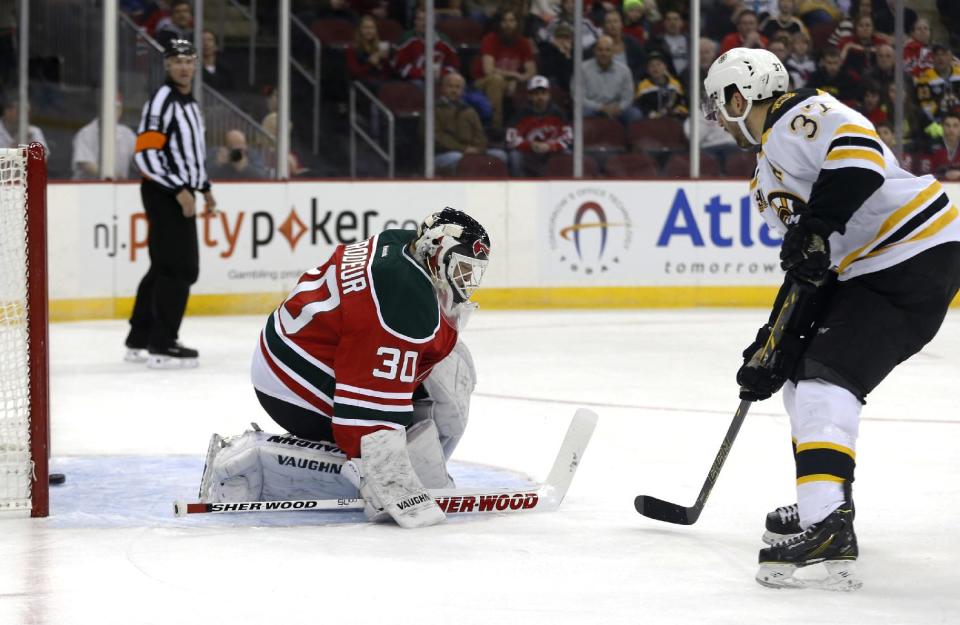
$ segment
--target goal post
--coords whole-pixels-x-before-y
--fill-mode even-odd
[[[49,512],[48,475],[49,435],[49,401],[46,214],[46,167],[44,149],[38,142],[27,146],[0,150],[0,516],[47,516]]]

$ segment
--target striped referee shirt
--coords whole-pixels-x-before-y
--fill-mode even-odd
[[[166,81],[144,105],[138,131],[134,160],[144,177],[176,193],[184,189],[198,190],[204,192],[210,190],[210,184],[204,164],[206,151],[204,135],[205,129],[201,112],[197,103],[191,94],[182,94],[171,81]]]

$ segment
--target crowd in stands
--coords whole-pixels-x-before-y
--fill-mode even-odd
[[[894,146],[894,101],[903,101],[903,165],[916,173],[932,173],[945,179],[960,180],[960,59],[960,1],[935,0],[940,14],[927,13],[934,23],[910,7],[905,14],[907,41],[903,50],[904,92],[896,92],[893,0],[701,0],[700,75],[691,77],[688,0],[584,0],[582,92],[586,170],[613,177],[655,177],[682,173],[688,164],[690,115],[700,115],[699,103],[689,101],[691,80],[702,81],[710,64],[727,50],[742,46],[768,49],[780,58],[791,76],[791,88],[820,88],[859,110],[876,125],[882,140]],[[435,167],[438,175],[532,177],[570,174],[573,57],[574,0],[435,0],[436,44],[429,55],[425,45],[425,11],[415,0],[293,0],[294,11],[324,43],[324,94],[340,106],[324,106],[343,121],[333,132],[346,130],[346,80],[362,83],[392,109],[398,94],[421,99],[428,56],[437,77],[435,116]],[[160,42],[170,38],[194,39],[191,5],[185,0],[121,0],[121,8]],[[270,157],[238,129],[213,138],[210,168],[216,178],[264,177]],[[749,176],[753,166],[721,129],[703,120],[700,136],[703,176]],[[244,68],[223,64],[218,34],[207,30],[201,46],[204,81],[215,88],[230,92]],[[413,123],[406,149],[398,149],[399,160],[411,158],[422,173],[423,105],[408,115]],[[276,128],[276,110],[268,110],[262,125]],[[310,171],[291,153],[293,171]],[[378,133],[384,128],[375,117],[369,121]]]

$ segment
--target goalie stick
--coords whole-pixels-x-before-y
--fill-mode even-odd
[[[510,513],[532,511],[551,511],[557,509],[566,495],[598,420],[597,414],[590,410],[582,408],[575,413],[551,470],[545,482],[532,489],[434,489],[429,491],[439,506],[447,513]],[[363,499],[308,499],[306,500],[233,502],[229,503],[187,503],[179,501],[174,503],[174,514],[180,516],[195,514],[319,510],[363,510],[364,504]]]
[[[695,502],[693,506],[684,506],[666,501],[647,495],[638,495],[634,502],[637,512],[652,519],[682,525],[692,525],[697,521],[713,488],[752,402],[748,400],[741,401]],[[753,357],[752,362],[761,368],[767,365],[788,326],[792,328],[804,322],[812,323],[811,314],[815,314],[817,303],[814,299],[818,286],[807,283],[793,282],[786,295],[766,343]]]

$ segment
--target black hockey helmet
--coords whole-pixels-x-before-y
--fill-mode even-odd
[[[454,306],[468,301],[480,283],[489,261],[490,249],[490,239],[484,227],[473,218],[461,211],[446,207],[442,211],[429,215],[418,229],[418,236],[414,243],[415,255],[427,270],[441,295],[449,293],[448,302],[441,301],[449,311]]]
[[[164,54],[164,58],[171,58],[180,56],[195,57],[198,55],[195,47],[189,40],[181,39],[173,39],[168,41],[165,47]]]

